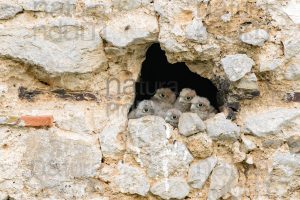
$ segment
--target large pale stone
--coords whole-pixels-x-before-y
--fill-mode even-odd
[[[144,196],[147,194],[150,188],[150,184],[148,182],[146,175],[139,169],[135,167],[129,166],[131,165],[119,163],[118,168],[119,174],[113,179],[113,183],[118,189],[120,191],[123,193],[138,194]]]
[[[152,185],[151,189],[150,189],[152,193],[159,196],[163,199],[182,199],[188,195],[189,191],[190,190],[188,185],[183,178],[175,177],[171,177],[173,178],[163,179],[161,180]]]
[[[69,135],[54,133],[46,131],[39,131],[38,133],[29,137],[26,144],[27,148],[24,158],[28,169],[33,172],[28,176],[30,186],[38,189],[51,187],[59,185],[63,182],[69,181],[75,178],[90,178],[94,177],[101,164],[102,155],[100,150],[97,146],[96,140],[89,136],[82,136],[73,134]]]
[[[207,200],[217,200],[231,190],[235,185],[237,183],[238,173],[235,167],[235,166],[229,164],[224,162],[220,162],[214,169],[211,176],[210,186]]]
[[[119,114],[121,115],[117,115],[113,114],[110,118],[110,120],[99,134],[99,139],[102,151],[104,156],[112,157],[120,155],[124,152],[125,148],[125,146],[124,142],[120,139],[120,135],[126,130],[127,122],[127,116],[125,115]]]
[[[189,136],[194,134],[200,132],[204,131],[205,129],[206,128],[204,123],[196,113],[184,113],[180,116],[179,120],[178,129],[179,129],[179,133],[185,136]]]
[[[142,118],[130,120],[128,125],[129,135],[127,148],[134,154],[135,158],[141,165],[146,167],[148,176],[153,177],[159,176],[160,177],[168,177],[176,172],[182,174],[188,171],[189,163],[194,159],[184,144],[180,142],[175,142],[174,144],[170,144],[168,140],[171,136],[172,132],[171,126],[166,123],[161,117],[153,116],[147,116]]]
[[[274,109],[266,112],[259,113],[253,116],[246,118],[245,123],[245,129],[255,135],[260,137],[278,133],[281,129],[284,126],[288,125],[290,121],[297,117],[300,117],[300,110],[298,109],[289,109],[282,108],[278,109]]]
[[[285,72],[285,78],[288,80],[293,80],[295,81],[300,80],[300,58],[297,58],[287,65],[287,68]]]
[[[155,151],[157,150],[153,150],[153,152],[148,152],[149,155],[146,155],[144,159],[144,163],[148,163],[150,164],[146,165],[147,168],[147,172],[148,176],[152,177],[156,177],[158,176],[163,177],[167,177],[175,173],[180,174],[185,174],[187,171],[190,163],[192,162],[193,158],[192,156],[184,144],[180,142],[177,142],[173,145],[168,145],[166,146],[158,152]]]
[[[102,32],[102,37],[113,45],[117,47],[123,47],[128,46],[132,44],[138,44],[152,42],[156,40],[158,36],[158,22],[155,16],[149,15],[141,11],[137,12],[134,12],[112,18],[106,25]]]
[[[213,169],[216,165],[218,160],[217,159],[216,157],[209,157],[209,158],[197,162],[192,164],[190,167],[188,174],[188,182],[192,187],[197,189],[201,189],[205,183],[211,173]]]
[[[8,2],[1,2],[0,0],[0,20],[13,18],[15,15],[19,13],[23,10],[21,6]]]
[[[226,119],[225,115],[224,113],[220,113],[209,119],[205,121],[207,129],[207,133],[211,138],[215,140],[222,139],[236,140],[239,138],[240,132],[240,128],[234,123],[230,120]]]
[[[98,34],[93,33],[94,29],[90,30],[85,25],[81,25],[73,19],[69,18],[58,18],[50,21],[44,20],[39,21],[36,25],[27,25],[28,27],[21,27],[17,28],[10,27],[0,28],[0,56],[7,57],[22,61],[28,64],[41,67],[43,70],[51,74],[68,73],[84,73],[91,72],[97,69],[107,68],[106,57],[103,50],[102,41]],[[68,32],[62,31],[68,28]]]
[[[299,178],[300,174],[300,155],[298,154],[284,153],[280,152],[276,152],[274,156],[273,157],[273,162],[271,170],[269,175],[269,179],[268,188],[270,193],[280,198],[287,198],[291,191],[296,191],[300,186]]]
[[[242,78],[247,73],[251,71],[253,65],[255,65],[255,62],[245,54],[237,54],[233,55],[227,55],[225,58],[221,59],[221,63],[224,70],[226,74],[230,81],[236,81]]]
[[[192,40],[196,42],[203,43],[207,40],[208,36],[208,34],[205,27],[204,26],[201,19],[196,17],[195,17],[189,25],[187,25],[186,30],[186,35],[187,39],[188,39]]]
[[[261,29],[256,29],[258,30],[255,30],[242,34],[240,37],[241,40],[246,43],[249,44],[256,46],[263,46],[265,41],[269,39],[269,35],[265,30]]]
[[[300,44],[299,31],[295,32],[292,32],[288,35],[286,35],[286,39],[283,41],[284,51],[285,58],[289,59],[295,56],[300,54]]]
[[[295,24],[300,24],[300,15],[299,11],[300,7],[300,3],[298,1],[292,0],[290,1],[288,1],[286,7],[285,5],[282,9],[292,20]]]

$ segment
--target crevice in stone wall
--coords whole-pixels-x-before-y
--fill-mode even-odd
[[[195,90],[198,96],[205,97],[210,101],[211,105],[218,109],[220,105],[218,104],[217,97],[218,90],[216,86],[208,79],[204,78],[197,74],[190,71],[190,70],[185,63],[178,63],[172,64],[168,62],[165,52],[161,49],[160,45],[156,43],[150,46],[146,54],[146,58],[142,65],[140,76],[136,84],[135,95],[136,93],[134,104],[132,108],[136,107],[137,104],[143,100],[150,99],[155,93],[157,89],[166,87],[169,88],[176,93],[177,97],[183,88],[189,88]]]

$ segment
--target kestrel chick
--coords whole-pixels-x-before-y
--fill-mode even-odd
[[[169,109],[166,114],[165,117],[165,121],[174,127],[177,127],[178,125],[179,119],[182,113],[180,110],[176,109]]]
[[[174,106],[179,110],[182,112],[186,112],[190,111],[191,103],[192,99],[196,96],[196,92],[194,90],[187,88],[183,88],[185,89],[182,89],[179,95],[179,96],[176,101]]]
[[[176,99],[176,95],[175,94],[171,89],[167,88],[161,88],[157,90],[155,94],[151,99],[155,104],[155,115],[160,116],[164,118],[166,113],[169,109],[173,108],[173,103],[174,103]]]
[[[164,103],[172,104],[174,103],[176,99],[176,95],[175,94],[171,89],[167,88],[160,88],[159,90],[158,88],[155,94],[152,98],[151,100],[156,101],[159,103],[163,102]]]
[[[203,120],[205,120],[209,118],[214,116],[216,113],[216,111],[214,107],[210,105],[210,101],[206,98],[197,96],[193,98],[191,102],[191,112],[197,113],[199,117]]]
[[[149,115],[154,115],[155,113],[155,105],[153,101],[149,100],[142,100],[138,105],[136,109],[130,112],[128,118],[130,119],[134,119],[143,117]]]

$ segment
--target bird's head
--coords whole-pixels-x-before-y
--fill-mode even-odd
[[[138,105],[137,110],[138,115],[140,116],[153,115],[155,111],[154,109],[154,105],[153,101],[149,100],[145,100],[141,101]]]
[[[187,88],[185,88],[181,90],[179,97],[179,102],[183,104],[190,104],[192,100],[196,95],[196,92],[194,90]]]
[[[178,124],[180,116],[181,116],[182,112],[177,109],[171,109],[169,110],[168,110],[166,114],[165,121],[171,124],[172,125]]]
[[[197,96],[193,98],[191,102],[191,110],[192,112],[199,111],[205,111],[209,110],[210,106],[210,103],[208,99],[204,97],[201,97]]]
[[[167,88],[161,88],[157,90],[154,96],[154,99],[158,100],[162,102],[173,104],[174,103],[176,99],[176,95],[175,94],[171,89]]]

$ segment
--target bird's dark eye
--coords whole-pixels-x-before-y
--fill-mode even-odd
[[[143,110],[144,114],[145,113],[149,112],[149,110],[150,109],[146,108],[144,109]]]
[[[177,119],[177,116],[173,115],[172,118],[172,119],[176,120],[174,119]]]
[[[200,103],[196,106],[201,107],[204,105],[201,103]]]
[[[186,100],[191,100],[191,97],[186,97]]]
[[[161,98],[165,98],[165,94],[161,94],[159,95]]]

